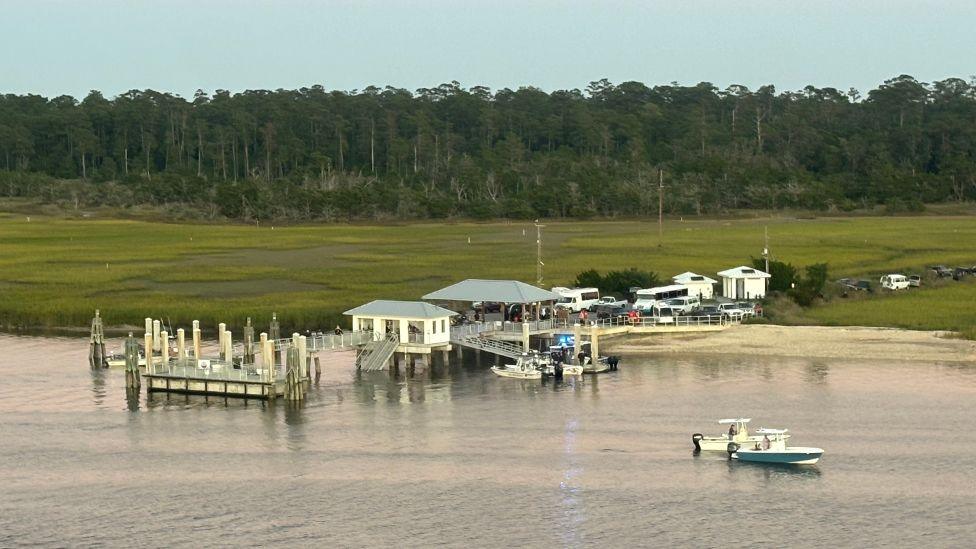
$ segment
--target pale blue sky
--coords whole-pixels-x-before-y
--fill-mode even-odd
[[[485,85],[495,89],[531,84],[547,90],[585,87],[588,82],[605,77],[616,83],[634,79],[648,84],[712,82],[721,87],[736,83],[754,88],[771,82],[780,90],[801,88],[807,84],[866,90],[904,72],[926,81],[976,75],[976,0],[784,0],[562,1],[548,0],[473,2],[464,1],[156,0],[0,0],[0,93],[70,94],[81,97],[94,88],[110,96],[135,88],[151,88],[191,96],[194,91],[294,88],[316,84],[347,90],[389,85],[414,89],[456,80],[464,86]]]

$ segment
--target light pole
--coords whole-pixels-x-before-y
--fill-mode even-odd
[[[544,264],[542,260],[542,234],[541,229],[546,226],[540,223],[536,219],[534,225],[537,230],[537,281],[537,285],[541,287],[543,279],[543,268]]]

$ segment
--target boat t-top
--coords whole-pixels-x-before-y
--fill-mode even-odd
[[[726,426],[731,426],[733,428],[727,430],[727,433],[715,436],[707,436],[700,433],[696,433],[692,435],[692,441],[696,452],[703,451],[711,451],[722,452],[727,451],[729,442],[734,442],[742,447],[751,446],[757,443],[762,443],[763,435],[753,436],[749,434],[748,425],[752,418],[735,418],[719,419],[718,424]]]
[[[751,462],[781,464],[816,464],[825,451],[821,448],[809,447],[787,447],[786,440],[789,436],[786,429],[759,428],[754,433],[762,437],[758,443],[743,445],[730,441],[727,448],[730,458]]]

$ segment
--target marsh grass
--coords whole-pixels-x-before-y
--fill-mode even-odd
[[[326,327],[342,320],[342,311],[375,298],[412,299],[463,278],[513,278],[535,283],[535,230],[530,223],[427,223],[392,225],[324,225],[287,227],[173,224],[126,220],[80,220],[0,215],[0,321],[5,327],[42,326],[85,326],[95,308],[101,308],[108,324],[139,324],[145,316],[169,318],[174,324],[187,325],[195,318],[210,326],[222,321],[238,327],[248,315],[261,327],[275,310],[287,329]],[[658,242],[656,222],[548,222],[544,232],[545,286],[570,284],[579,271],[591,268],[603,271],[633,267],[655,271],[664,278],[689,270],[711,275],[722,269],[747,263],[762,252],[764,226],[768,226],[773,257],[800,266],[827,261],[832,277],[853,276],[875,279],[885,272],[917,272],[930,263],[973,265],[976,261],[976,225],[970,217],[923,217],[892,217],[667,221],[664,240]],[[888,296],[843,300],[836,298],[809,310],[783,310],[777,322],[875,325],[913,328],[967,330],[975,324],[976,284],[952,283]]]

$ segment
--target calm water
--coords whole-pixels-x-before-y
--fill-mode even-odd
[[[430,546],[723,546],[753,541],[779,545],[882,545],[971,546],[976,518],[976,437],[972,437],[976,391],[976,366],[701,357],[625,358],[618,373],[561,384],[499,379],[488,372],[489,358],[394,380],[384,372],[357,379],[347,354],[339,364],[331,364],[304,406],[156,395],[127,401],[121,370],[90,372],[84,340],[0,336],[4,350],[0,373],[0,546],[211,546],[215,545]],[[693,457],[689,435],[697,431],[719,434],[716,418],[740,414],[755,417],[756,424],[792,428],[796,445],[822,446],[827,452],[820,465],[796,470],[728,462],[723,455]]]

